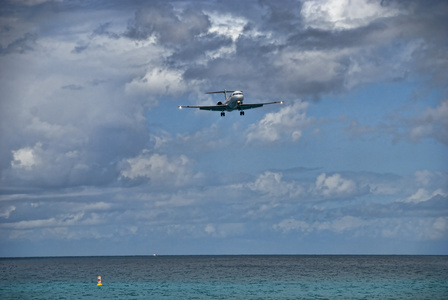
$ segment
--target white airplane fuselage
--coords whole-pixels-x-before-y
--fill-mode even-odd
[[[243,104],[244,99],[244,95],[243,92],[239,91],[235,91],[227,98],[223,104],[219,104],[218,102],[218,105],[222,105],[226,107],[222,110],[229,111],[229,112],[238,109],[241,104]]]

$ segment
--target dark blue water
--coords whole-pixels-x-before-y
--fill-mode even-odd
[[[0,259],[0,299],[6,299],[432,299],[448,299],[448,256],[156,256],[141,257],[84,257]],[[96,286],[98,274],[102,276],[103,286]]]

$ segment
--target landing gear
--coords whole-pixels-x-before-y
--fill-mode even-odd
[[[240,116],[244,116],[244,111],[240,111]]]
[[[223,112],[225,111],[221,112],[221,117],[224,117],[225,116],[225,112]]]

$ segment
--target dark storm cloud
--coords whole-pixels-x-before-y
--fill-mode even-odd
[[[196,36],[192,42],[185,44],[185,46],[179,49],[168,58],[168,61],[174,64],[179,63],[183,64],[189,62],[193,62],[201,58],[205,59],[206,52],[218,50],[222,47],[230,46],[232,44],[232,40],[230,38],[213,33],[209,33],[201,36]]]
[[[250,38],[250,37],[241,36],[235,41],[236,53],[229,57],[219,58],[209,60],[207,65],[188,66],[184,74],[184,79],[191,80],[209,78],[213,85],[225,78],[232,84],[243,81],[250,85],[259,80],[264,81],[263,77],[270,73],[270,78],[275,77],[277,73],[276,69],[272,66],[273,62],[272,53],[279,48],[271,43],[265,43],[265,37]]]
[[[88,49],[88,45],[84,45],[80,46],[76,46],[72,51],[72,53],[81,53],[86,50]]]
[[[169,48],[173,52],[166,60],[166,67],[183,72],[183,79],[187,81],[207,78],[206,86],[214,86],[226,78],[232,85],[244,80],[249,88],[259,90],[260,87],[273,86],[291,95],[314,98],[325,93],[338,93],[381,77],[394,80],[402,80],[417,70],[430,75],[441,84],[447,69],[446,48],[443,35],[447,22],[443,17],[447,6],[439,1],[431,1],[427,6],[416,0],[409,5],[395,1],[380,2],[383,8],[393,10],[401,9],[401,13],[378,18],[361,26],[342,29],[326,28],[316,28],[306,23],[302,14],[302,2],[294,1],[225,2],[212,4],[201,1],[172,3],[152,1],[137,9],[124,33],[112,32],[110,22],[104,22],[94,30],[91,36],[106,36],[115,40],[122,36],[139,41],[155,37],[159,44]],[[224,16],[229,11],[234,18],[243,18],[246,22],[244,30],[232,41],[236,52],[207,58],[206,53],[232,46],[231,40],[221,32],[208,33],[211,26],[211,14],[217,11]],[[88,48],[89,44],[80,44],[73,49],[74,53],[81,53]],[[410,54],[405,52],[409,45],[414,45],[414,52]],[[426,44],[418,45],[420,38],[427,40]],[[324,64],[328,68],[324,77],[320,76],[324,71]],[[358,74],[353,74],[353,70],[357,70]],[[138,2],[133,2],[136,8]]]
[[[74,84],[69,84],[71,85],[66,85],[61,88],[64,89],[77,91],[75,90],[82,90],[83,88],[83,86]]]
[[[430,74],[441,84],[448,68],[446,37],[441,33],[447,31],[446,11],[447,5],[439,1],[433,1],[427,6],[420,1],[413,2],[409,5],[393,1],[381,3],[385,9],[402,9],[402,13],[392,16],[380,17],[366,25],[343,29],[326,29],[310,27],[305,24],[301,12],[301,3],[296,1],[283,2],[260,2],[259,11],[263,13],[261,18],[239,11],[247,18],[246,31],[235,40],[236,52],[229,57],[210,60],[207,65],[191,66],[185,70],[184,78],[188,80],[209,76],[223,78],[232,74],[233,78],[238,77],[235,81],[250,81],[255,77],[261,87],[268,83],[259,78],[270,78],[271,85],[277,86],[286,91],[303,96],[344,91],[356,85],[381,77],[396,80],[402,80],[417,70],[423,74]],[[326,78],[319,78],[316,73],[309,76],[305,73],[309,68],[318,69],[317,64],[322,58],[327,59],[329,63]],[[247,34],[250,29],[267,33],[271,36],[260,37]],[[298,54],[280,62],[282,57],[293,53]],[[321,55],[299,54],[306,51],[320,53]],[[408,46],[414,46],[414,52],[406,53]],[[358,75],[354,77],[352,71],[360,67]],[[229,71],[239,68],[240,72],[234,74]],[[422,39],[426,40],[425,44],[419,44]],[[251,87],[257,83],[248,83]],[[182,59],[182,55],[175,58]]]
[[[419,45],[412,54],[412,62],[413,70],[424,76],[429,75],[432,83],[440,87],[443,86],[446,81],[448,66],[448,48],[446,31],[448,33],[448,20],[446,17],[448,14],[448,2],[444,1],[431,0],[429,1],[401,1],[393,2],[401,8],[405,13],[397,16],[388,22],[389,27],[398,31],[397,42],[411,42],[419,44]]]
[[[262,16],[263,23],[259,25],[262,29],[266,29],[270,30],[274,29],[274,31],[280,34],[290,34],[302,27],[302,18],[300,13],[302,6],[302,2],[293,0],[281,1],[277,1],[261,0],[259,2],[261,7],[265,9],[265,11]]]
[[[5,55],[13,53],[20,53],[22,54],[26,52],[33,51],[36,46],[37,38],[38,38],[36,34],[32,33],[26,33],[24,36],[15,40],[4,47],[3,48],[0,44],[0,53],[1,55]]]
[[[107,37],[112,39],[116,39],[120,38],[120,35],[112,31],[110,31],[111,23],[112,22],[109,22],[102,24],[95,29],[93,31],[92,36],[97,36],[95,35],[103,36],[107,36]]]
[[[369,37],[377,32],[387,30],[387,25],[385,25],[383,21],[379,21],[359,28],[340,30],[327,30],[316,28],[311,28],[309,27],[301,29],[296,29],[296,33],[289,35],[287,45],[302,50],[325,50],[330,51],[334,49],[350,48],[362,45],[362,44],[369,45],[373,41],[369,41]]]
[[[184,10],[179,16],[175,14],[173,5],[167,3],[156,3],[136,12],[134,20],[129,23],[125,36],[132,39],[140,40],[144,40],[154,35],[162,45],[173,46],[179,46],[194,41],[194,37],[202,33],[206,33],[210,25],[209,19],[205,14],[198,10],[188,9]]]

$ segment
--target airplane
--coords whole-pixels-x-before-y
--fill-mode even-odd
[[[224,103],[220,101],[215,105],[203,106],[179,106],[179,109],[186,108],[199,108],[200,110],[221,111],[221,117],[225,117],[225,111],[230,112],[234,110],[239,110],[241,116],[244,116],[244,110],[261,107],[264,105],[270,104],[283,103],[283,101],[267,102],[263,103],[243,104],[244,96],[242,91],[232,91],[222,90],[224,91],[209,92],[205,94],[210,94],[223,93],[225,98]],[[228,97],[227,93],[231,93]]]

